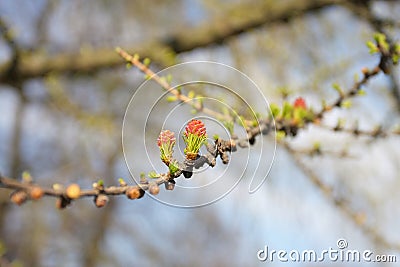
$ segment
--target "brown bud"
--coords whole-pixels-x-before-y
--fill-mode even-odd
[[[167,190],[173,190],[175,186],[175,181],[173,180],[169,180],[168,182],[164,183],[166,191]]]
[[[11,201],[18,205],[22,205],[27,200],[28,196],[26,192],[24,191],[14,191],[10,196]]]
[[[370,70],[366,67],[363,67],[361,70],[361,71],[364,75],[368,75],[369,71]]]
[[[109,201],[109,197],[107,195],[101,194],[97,196],[95,196],[94,200],[96,207],[100,208],[105,206],[108,202]]]
[[[33,186],[30,191],[30,198],[34,200],[39,200],[44,194],[44,193],[43,189],[38,186]]]
[[[67,197],[71,199],[76,199],[80,197],[80,191],[81,193],[80,186],[77,184],[72,184],[67,187],[66,192]]]
[[[223,164],[228,164],[229,162],[229,155],[225,152],[220,155],[220,156],[222,160]]]
[[[133,187],[128,188],[126,192],[126,196],[130,199],[138,199],[144,196],[144,190],[136,186],[135,186]]]
[[[155,183],[151,183],[149,186],[149,192],[153,195],[157,195],[160,191],[160,190],[159,186]]]

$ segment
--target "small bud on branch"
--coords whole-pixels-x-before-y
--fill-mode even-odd
[[[206,130],[205,126],[203,122],[199,120],[192,119],[187,125],[185,129],[185,131],[183,137],[184,142],[186,143],[185,154],[188,160],[195,160],[201,147],[205,143],[207,139]]]
[[[176,137],[175,139],[174,133],[168,130],[164,130],[163,132],[162,130],[157,140],[157,144],[160,149],[161,156],[160,154],[161,159],[167,166],[169,165],[172,158],[173,153],[173,149],[176,142]]]

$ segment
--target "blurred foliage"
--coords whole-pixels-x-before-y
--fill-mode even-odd
[[[305,117],[304,111],[294,111],[292,103],[298,95],[307,100],[307,106],[319,110],[323,98],[328,104],[353,83],[355,73],[362,75],[360,69],[377,65],[378,56],[367,54],[377,52],[377,44],[390,51],[389,41],[399,39],[399,1],[331,1],[327,0],[283,1],[172,1],[168,0],[130,1],[72,1],[43,0],[39,1],[0,1],[2,37],[0,43],[0,172],[11,177],[18,177],[27,169],[40,184],[77,183],[85,189],[100,179],[106,184],[116,184],[119,176],[130,182],[121,147],[121,130],[125,109],[132,95],[144,79],[142,74],[133,68],[126,70],[124,64],[114,51],[114,46],[121,46],[140,54],[155,71],[175,63],[196,60],[209,60],[228,64],[249,75],[266,95],[274,116]],[[336,110],[323,119],[327,128],[312,126],[294,138],[287,138],[284,131],[277,132],[276,137],[279,141],[288,141],[293,148],[311,152],[301,156],[303,163],[319,175],[319,184],[294,160],[292,152],[279,147],[270,177],[259,192],[249,198],[246,184],[241,185],[223,200],[201,209],[183,210],[162,205],[147,196],[136,202],[115,198],[102,210],[95,209],[91,200],[73,203],[72,207],[60,212],[55,209],[53,201],[47,200],[18,207],[8,204],[8,191],[0,189],[0,253],[9,263],[17,259],[25,266],[257,266],[256,252],[263,247],[296,249],[334,246],[338,237],[345,236],[352,248],[366,248],[386,252],[390,249],[398,253],[400,238],[395,230],[399,222],[399,139],[391,136],[383,138],[359,137],[353,133],[332,131],[340,123],[340,128],[370,130],[380,125],[387,129],[399,123],[400,99],[398,66],[386,76],[380,76],[362,89],[368,94],[341,104],[350,109]],[[238,122],[249,114],[240,100],[205,87],[193,92],[192,97],[212,95],[231,105],[237,113],[225,111]],[[147,172],[154,167],[145,163],[146,151],[135,151],[138,165]],[[156,140],[160,122],[149,121],[149,139]],[[131,130],[132,137],[141,132],[142,120],[138,119]],[[159,152],[156,146],[147,152],[156,159]],[[233,132],[232,120],[223,120],[224,125]],[[389,38],[376,34],[374,42],[369,42],[375,32],[385,32]],[[338,156],[345,149],[353,158]],[[357,212],[350,217],[343,205]],[[264,138],[272,149],[273,136]],[[160,86],[155,86],[153,94],[161,94]],[[161,103],[166,111],[174,103]],[[260,100],[249,95],[256,107]],[[214,168],[204,173],[213,177]],[[189,92],[193,89],[188,86],[181,91]],[[237,156],[245,162],[247,155]],[[268,112],[255,109],[265,116]]]

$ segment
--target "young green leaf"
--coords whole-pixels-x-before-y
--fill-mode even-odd
[[[161,177],[160,176],[160,174],[159,174],[154,171],[152,171],[148,173],[148,177],[153,179]]]

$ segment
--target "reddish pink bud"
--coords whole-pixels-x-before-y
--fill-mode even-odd
[[[204,123],[202,121],[193,119],[187,125],[184,133],[183,138],[186,144],[185,153],[187,158],[192,160],[196,159],[201,146],[205,143],[207,139],[206,130]]]
[[[157,144],[160,148],[163,144],[175,144],[176,140],[174,133],[168,130],[165,130],[161,132],[157,140]]]
[[[160,134],[157,140],[157,145],[159,146],[161,155],[160,154],[161,159],[165,164],[169,165],[171,158],[172,160],[173,150],[174,146],[176,142],[176,137],[175,139],[174,133],[168,130],[163,130]]]
[[[187,125],[185,129],[185,136],[187,136],[190,134],[192,134],[201,137],[206,135],[206,129],[204,124],[202,121],[193,119]]]
[[[297,108],[301,108],[306,109],[307,107],[305,100],[301,97],[298,97],[294,102],[294,107]]]

